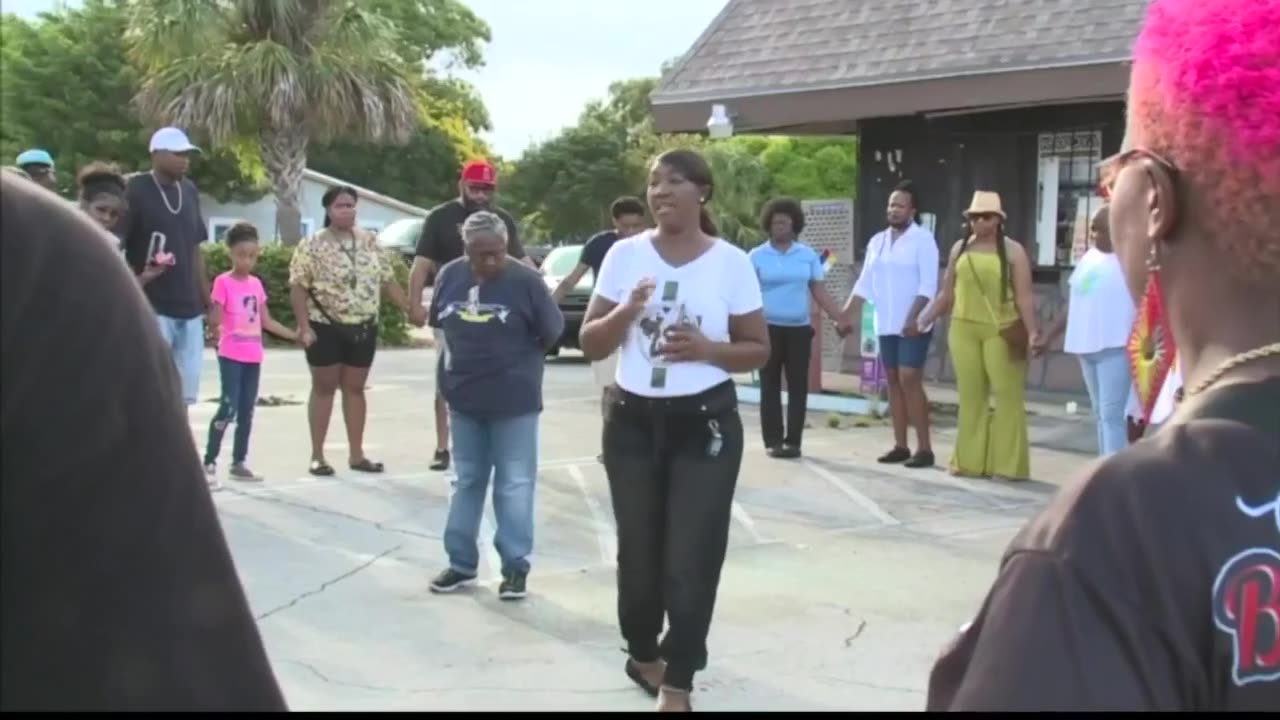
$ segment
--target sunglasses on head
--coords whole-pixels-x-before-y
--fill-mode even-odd
[[[1099,174],[1099,184],[1096,193],[1105,200],[1109,201],[1112,196],[1115,184],[1121,172],[1136,159],[1143,158],[1150,160],[1160,166],[1172,176],[1176,177],[1178,173],[1176,166],[1164,156],[1154,151],[1140,147],[1135,147],[1104,159],[1098,164]]]

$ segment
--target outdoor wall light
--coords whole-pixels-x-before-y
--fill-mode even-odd
[[[707,122],[707,127],[710,138],[715,139],[725,139],[733,136],[734,130],[733,122],[728,113],[726,105],[722,104],[713,104],[710,117]]]

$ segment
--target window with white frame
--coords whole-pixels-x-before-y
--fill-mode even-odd
[[[1088,226],[1093,212],[1105,202],[1097,193],[1096,167],[1101,158],[1102,134],[1099,129],[1069,132],[1043,133],[1038,136],[1038,182],[1036,232],[1037,250],[1036,265],[1048,267],[1072,267],[1087,248]]]
[[[242,221],[238,218],[218,217],[212,217],[208,219],[208,237],[210,242],[222,242],[225,238],[226,232],[233,226]]]

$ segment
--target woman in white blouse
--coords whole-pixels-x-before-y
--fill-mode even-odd
[[[932,325],[921,327],[918,321],[921,311],[935,298],[940,267],[937,240],[931,232],[916,222],[917,204],[915,192],[910,181],[902,181],[890,196],[887,211],[888,227],[871,238],[860,275],[844,308],[845,317],[858,321],[863,300],[869,300],[874,304],[880,359],[887,376],[895,446],[878,460],[882,463],[900,463],[913,468],[932,467],[935,463],[930,437],[928,400],[923,387],[923,372],[932,336]],[[915,428],[918,447],[913,455],[908,446],[907,431],[909,425]]]
[[[1133,387],[1126,348],[1136,311],[1118,259],[1112,248],[1108,223],[1109,211],[1105,204],[1095,212],[1089,225],[1090,248],[1080,259],[1069,280],[1070,291],[1067,308],[1045,339],[1046,344],[1065,330],[1063,350],[1079,358],[1096,425],[1099,453],[1104,456],[1117,452],[1129,444],[1126,410]]]
[[[694,674],[707,664],[707,641],[721,568],[726,554],[733,498],[744,451],[743,427],[731,374],[762,368],[771,354],[760,286],[747,253],[720,238],[705,205],[712,197],[713,179],[706,161],[693,151],[677,150],[658,156],[649,171],[648,202],[657,227],[617,242],[605,257],[580,335],[582,351],[593,362],[619,352],[615,384],[606,389],[602,445],[618,536],[618,619],[628,647],[627,675],[649,694],[659,697],[659,710],[688,711]]]

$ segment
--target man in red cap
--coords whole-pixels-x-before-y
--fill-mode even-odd
[[[508,229],[507,253],[530,267],[535,267],[520,243],[516,223],[510,214],[493,203],[498,176],[492,163],[481,160],[471,160],[464,165],[459,183],[460,195],[433,208],[423,225],[410,278],[409,297],[413,299],[410,321],[420,327],[426,323],[426,310],[421,305],[422,294],[429,277],[433,277],[444,265],[462,256],[464,251],[461,228],[468,216],[477,211],[486,210],[501,216]],[[450,461],[447,406],[438,391],[435,398],[437,448],[430,469],[442,471],[449,467]],[[443,344],[438,329],[435,333],[437,355]]]

